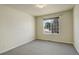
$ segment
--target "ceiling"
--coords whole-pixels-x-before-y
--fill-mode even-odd
[[[11,5],[6,5],[6,6],[17,9],[17,10],[21,10],[22,11],[30,14],[34,16],[37,16],[49,14],[59,12],[67,10],[72,9],[74,5],[72,4],[47,4],[46,7],[42,8],[39,8],[35,7],[35,4],[9,4]]]

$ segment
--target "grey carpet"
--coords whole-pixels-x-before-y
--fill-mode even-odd
[[[35,40],[27,44],[25,44],[21,46],[11,50],[7,52],[2,54],[3,55],[77,55],[78,54],[74,47],[72,45],[59,43],[51,42],[39,40]]]

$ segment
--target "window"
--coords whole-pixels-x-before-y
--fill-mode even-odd
[[[59,19],[58,21],[59,17],[55,17],[53,18],[47,18],[43,20],[43,30],[45,34],[51,34],[55,33],[58,34],[59,32]]]

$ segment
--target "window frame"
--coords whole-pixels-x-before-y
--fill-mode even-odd
[[[60,32],[60,28],[59,27],[60,23],[59,25],[59,19],[60,17],[59,16],[57,17],[45,18],[43,20],[43,33],[45,34],[59,34]],[[52,28],[50,31],[50,32],[47,33],[45,31],[45,27],[44,29],[45,25],[45,22],[44,24],[45,20],[53,20],[55,24],[54,23],[54,27],[50,27]],[[55,20],[57,20],[56,24],[55,21]],[[51,32],[51,31],[55,31],[53,32]],[[53,24],[52,22],[51,24]],[[56,30],[54,30],[54,29],[55,29]]]

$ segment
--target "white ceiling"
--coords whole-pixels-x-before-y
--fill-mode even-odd
[[[70,4],[47,4],[46,7],[40,9],[40,8],[35,7],[35,4],[12,4],[10,5],[6,5],[6,6],[20,10],[30,14],[34,16],[38,16],[47,14],[59,12],[67,10],[72,9],[74,5]]]

